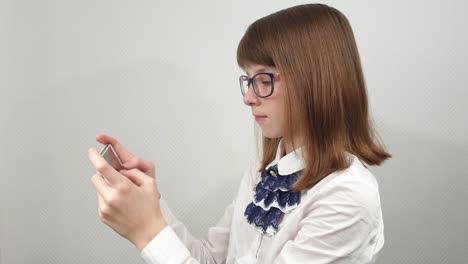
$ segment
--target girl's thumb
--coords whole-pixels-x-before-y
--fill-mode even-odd
[[[123,167],[127,169],[128,170],[130,170],[136,168],[138,164],[137,161],[136,157],[133,157],[127,161],[123,163]]]

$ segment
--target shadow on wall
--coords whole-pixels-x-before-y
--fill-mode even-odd
[[[384,163],[382,167],[369,167],[379,181],[385,230],[385,244],[378,263],[466,263],[468,256],[466,249],[468,245],[468,235],[466,225],[468,221],[468,216],[465,203],[468,199],[468,174],[464,166],[468,160],[468,151],[466,147],[451,144],[443,141],[409,133],[395,131],[386,126],[382,126],[381,134],[387,147],[393,158]]]

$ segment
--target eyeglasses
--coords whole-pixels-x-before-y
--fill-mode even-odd
[[[278,79],[279,73],[267,73],[264,72],[255,74],[252,78],[242,74],[239,78],[240,87],[242,95],[245,96],[247,92],[251,83],[257,97],[264,98],[268,97],[273,93],[274,89],[274,81]]]

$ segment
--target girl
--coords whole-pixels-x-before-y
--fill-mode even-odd
[[[140,251],[141,257],[149,263],[374,263],[384,243],[384,230],[378,184],[374,176],[364,164],[379,165],[390,156],[379,142],[369,117],[367,95],[358,52],[350,24],[340,11],[322,4],[308,4],[288,8],[262,18],[250,25],[238,46],[237,61],[246,74],[239,77],[239,81],[244,103],[250,108],[262,132],[262,146],[261,159],[248,167],[241,181],[236,198],[226,208],[224,214],[215,227],[210,228],[206,238],[199,240],[194,238],[183,224],[174,217],[157,189],[154,164],[132,155],[114,138],[104,135],[97,136],[97,141],[103,144],[112,144],[123,161],[125,169],[117,172],[93,149],[89,149],[89,157],[98,172],[91,179],[98,193],[100,219],[121,235],[131,241]]]

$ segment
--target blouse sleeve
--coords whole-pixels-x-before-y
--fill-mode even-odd
[[[378,232],[376,226],[379,218],[380,206],[380,200],[378,192],[375,187],[367,184],[345,181],[340,181],[332,183],[320,192],[315,200],[309,204],[303,220],[299,224],[299,231],[293,240],[286,242],[274,262],[275,264],[292,263],[306,263],[323,264],[374,263],[373,250],[369,252],[369,247],[375,247],[375,238]]]
[[[140,253],[141,256],[147,264],[166,263],[182,264],[203,263],[221,263],[225,261],[229,242],[230,227],[235,200],[226,207],[224,214],[217,224],[213,227],[210,227],[206,238],[199,240],[192,236],[192,235],[184,224],[176,219],[163,199],[161,199],[161,210],[168,224]]]

